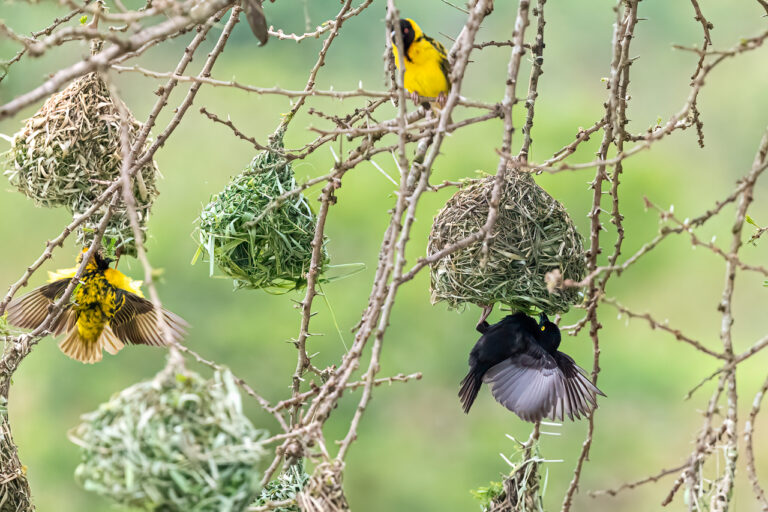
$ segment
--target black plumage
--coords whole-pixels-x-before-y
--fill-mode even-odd
[[[561,340],[559,328],[542,313],[539,323],[520,311],[490,326],[483,318],[476,328],[482,335],[471,351],[469,359],[470,370],[462,382],[459,394],[465,413],[469,412],[483,382],[488,384],[495,399],[524,420],[534,422],[546,418],[562,420],[566,417],[572,420],[588,414],[597,406],[596,395],[604,395],[587,377],[585,372],[566,354],[557,350]]]

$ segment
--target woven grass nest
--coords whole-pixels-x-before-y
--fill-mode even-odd
[[[70,439],[82,448],[82,461],[75,471],[76,480],[86,489],[104,496],[119,504],[144,510],[172,512],[241,512],[258,496],[260,476],[258,466],[265,454],[261,442],[269,434],[255,428],[242,411],[241,398],[231,374],[216,372],[211,380],[206,380],[197,374],[186,372],[136,384],[122,391],[96,410],[82,417],[82,423],[70,433]]]
[[[12,185],[40,206],[51,207],[62,206],[79,216],[92,205],[94,200],[120,175],[122,161],[120,136],[121,118],[117,100],[111,96],[107,85],[95,72],[74,81],[64,90],[51,96],[40,109],[13,138],[11,149],[6,154],[7,174]],[[134,177],[134,190],[140,222],[143,229],[153,201],[158,192],[154,182],[158,172],[154,161],[150,161]],[[135,254],[135,243],[125,207],[121,203],[116,209],[109,223],[105,237],[105,245],[122,246],[122,253]],[[78,243],[82,245],[90,243],[97,225],[107,206],[105,205],[83,224],[78,233]],[[129,140],[133,141],[142,125],[133,117],[125,106],[121,105],[128,112]]]
[[[311,260],[316,217],[303,194],[297,193],[268,209],[273,200],[297,187],[292,166],[280,153],[283,148],[282,133],[278,133],[270,146],[270,150],[261,152],[242,173],[234,177],[224,190],[212,199],[202,212],[199,219],[199,253],[204,253],[211,262],[211,276],[214,264],[225,274],[234,280],[235,288],[266,289],[297,289],[306,285],[306,276]],[[320,264],[321,274],[328,262],[324,239]]]
[[[537,185],[529,173],[509,170],[502,184],[499,213],[492,231],[492,239],[485,268],[481,267],[482,241],[476,242],[465,248],[442,258],[431,265],[431,294],[432,304],[445,300],[451,308],[457,308],[466,303],[473,303],[481,306],[492,305],[498,302],[517,310],[532,312],[541,311],[550,314],[565,312],[572,305],[581,301],[581,294],[576,288],[569,288],[548,292],[544,275],[557,268],[564,278],[579,281],[585,276],[586,264],[581,238],[564,207]],[[490,176],[480,179],[470,180],[448,202],[436,217],[429,237],[428,254],[433,254],[476,232],[486,223],[495,176]]]
[[[4,397],[0,397],[0,512],[34,512],[36,508],[32,505],[30,489],[26,477],[26,468],[19,465],[17,454],[17,448],[12,438],[8,418],[7,401]]]

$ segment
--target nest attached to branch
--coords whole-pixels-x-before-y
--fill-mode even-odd
[[[531,446],[520,445],[518,453],[513,462],[505,457],[505,461],[511,466],[511,471],[502,482],[491,481],[489,486],[471,491],[473,495],[480,503],[483,512],[544,512],[543,498],[544,488],[542,484],[541,471],[543,460],[540,455],[539,448],[539,440],[537,437]]]
[[[31,501],[31,492],[25,474],[26,469],[18,463],[17,448],[12,438],[7,413],[7,404],[5,398],[0,397],[0,512],[31,512],[35,510]]]
[[[182,374],[163,374],[155,380],[140,383],[123,390],[93,412],[82,416],[82,423],[70,433],[70,439],[82,448],[82,461],[75,471],[76,479],[84,488],[109,498],[121,505],[170,512],[240,512],[258,496],[260,475],[259,464],[265,454],[261,441],[267,436],[266,431],[256,429],[242,411],[241,398],[231,374],[216,372],[210,381],[194,373]]]
[[[301,493],[311,478],[304,470],[302,463],[292,465],[275,479],[269,482],[262,490],[260,495],[252,505],[263,506],[275,502],[290,500],[296,500],[297,495]],[[272,508],[273,512],[301,512],[297,503],[289,504]]]
[[[293,170],[289,162],[279,154],[283,148],[282,133],[278,133],[270,146],[271,150],[260,152],[242,174],[234,177],[224,190],[215,197],[202,211],[199,220],[199,253],[204,252],[211,263],[211,276],[214,263],[225,274],[234,280],[235,288],[267,288],[298,289],[306,285],[306,273],[309,269],[316,223],[316,217],[303,194],[297,193],[275,204],[272,202],[282,195],[297,188]],[[324,238],[320,266],[321,274],[328,261]]]
[[[342,468],[337,464],[323,463],[318,466],[301,493],[296,497],[300,510],[304,512],[346,512],[350,510],[342,485]]]
[[[538,464],[535,460],[527,460],[514,467],[511,474],[503,481],[503,493],[493,499],[487,512],[515,512],[519,511],[534,512],[544,512],[542,497],[541,481]]]
[[[120,108],[128,112],[129,140],[134,141],[142,126],[130,113],[125,105],[118,105],[119,99],[112,97],[107,85],[97,73],[91,73],[74,81],[64,90],[51,96],[40,109],[13,138],[12,147],[6,155],[10,183],[40,206],[51,207],[64,206],[76,215],[82,214],[109,185],[120,176],[122,161]],[[141,226],[144,227],[151,205],[158,193],[155,182],[158,171],[154,162],[150,160],[134,177],[134,189]],[[125,206],[121,203],[114,213],[105,236],[105,246],[123,244],[122,253],[135,254],[135,243]],[[104,205],[92,218],[86,221],[78,233],[78,243],[84,244],[92,242],[94,229],[108,206]]]
[[[581,294],[576,288],[548,291],[545,276],[550,271],[559,270],[564,279],[582,280],[586,272],[586,262],[581,238],[564,207],[537,185],[529,173],[509,170],[503,180],[498,215],[492,231],[486,265],[482,266],[482,240],[446,256],[431,265],[431,292],[432,304],[445,300],[451,308],[457,308],[466,302],[484,306],[500,302],[516,310],[529,311],[541,311],[551,314],[567,311],[570,306],[581,301]],[[451,198],[435,219],[429,239],[428,254],[433,254],[477,232],[487,220],[495,176],[470,181]]]

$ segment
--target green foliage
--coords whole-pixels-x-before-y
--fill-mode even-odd
[[[221,271],[234,280],[235,288],[268,288],[297,289],[304,286],[311,259],[316,217],[309,204],[301,193],[297,193],[275,205],[268,206],[273,200],[297,187],[292,166],[279,152],[283,149],[282,134],[278,134],[268,150],[257,155],[245,171],[232,179],[225,189],[204,208],[199,219],[199,253],[205,252],[211,263],[211,276],[214,262]],[[324,269],[328,259],[324,241],[320,272]]]
[[[242,411],[241,398],[231,374],[216,372],[211,380],[206,380],[194,373],[186,373],[182,376],[162,375],[157,379],[140,383],[125,389],[94,411],[82,417],[83,422],[71,433],[71,440],[82,448],[82,461],[75,471],[76,480],[87,490],[100,494],[122,505],[167,512],[240,512],[254,499],[259,489],[260,474],[258,466],[265,452],[261,444],[268,432],[254,428]]]
[[[7,321],[7,312],[6,312],[1,316],[0,317],[0,337],[4,337],[9,335],[10,334],[9,325]]]
[[[504,488],[502,482],[491,481],[487,487],[481,487],[474,490],[470,490],[470,493],[480,504],[482,512],[489,512],[495,500],[504,494]]]
[[[261,492],[261,494],[253,505],[265,505],[271,502],[290,500],[294,499],[303,489],[310,477],[304,470],[302,464],[292,466],[285,472],[280,475],[274,480],[270,481]],[[292,504],[292,505],[277,507],[273,509],[276,512],[300,512],[298,505]]]

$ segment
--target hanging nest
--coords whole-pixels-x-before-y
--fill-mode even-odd
[[[51,207],[64,206],[77,215],[89,208],[97,197],[120,175],[122,161],[120,135],[121,119],[119,107],[128,112],[129,140],[134,140],[141,126],[124,105],[117,105],[118,99],[112,98],[108,87],[98,74],[91,73],[74,81],[64,90],[50,97],[40,109],[13,138],[12,147],[6,155],[10,183],[40,206]],[[134,176],[134,191],[142,224],[146,221],[149,210],[158,192],[155,185],[157,170],[154,161],[150,161]],[[107,241],[125,244],[122,253],[135,254],[135,244],[124,205],[119,205],[110,221]],[[106,205],[87,221],[78,234],[78,243],[90,243],[99,215],[106,210]]]
[[[264,506],[276,502],[280,502],[294,499],[294,503],[271,508],[275,512],[301,512],[297,504],[295,503],[296,497],[304,488],[310,479],[310,475],[305,472],[302,463],[292,465],[275,479],[269,482],[262,490],[260,495],[253,504],[255,506]]]
[[[494,225],[486,265],[482,265],[482,240],[442,258],[431,265],[431,294],[432,304],[445,300],[452,309],[469,302],[482,306],[491,305],[497,302],[510,306],[513,310],[542,311],[551,314],[567,311],[570,306],[581,301],[581,294],[576,288],[548,291],[545,276],[550,271],[559,270],[564,279],[582,280],[586,272],[586,263],[581,238],[564,207],[537,185],[529,173],[511,170],[506,173],[502,186],[498,216]],[[486,223],[495,176],[470,181],[451,198],[435,219],[429,239],[428,254],[433,254],[476,232]]]
[[[513,466],[512,471],[503,482],[491,482],[489,486],[472,491],[473,496],[481,503],[482,512],[544,512],[541,481],[539,473],[539,464],[536,459],[530,459]]]
[[[122,255],[136,256],[137,252],[136,241],[127,210],[124,203],[119,203],[114,209],[102,238],[102,245],[107,256],[113,258],[118,249]],[[86,247],[91,245],[100,223],[109,206],[108,202],[99,208],[76,229],[76,245]],[[135,195],[137,202],[136,211],[143,243],[146,239],[147,222],[152,202],[141,204],[139,198]],[[75,217],[79,216],[92,205],[88,204],[73,211]]]
[[[297,497],[299,509],[304,512],[346,512],[350,510],[342,485],[343,468],[339,464],[323,463],[316,468],[314,473]]]
[[[70,433],[70,439],[82,448],[82,461],[75,471],[76,480],[86,489],[107,497],[119,504],[144,510],[171,512],[241,512],[254,500],[259,491],[260,471],[256,468],[265,454],[261,442],[268,434],[263,430],[257,430],[242,412],[241,398],[231,374],[216,372],[210,382],[196,374],[187,372],[140,383],[123,390],[93,412],[82,416],[82,423]]]
[[[505,457],[505,461],[511,466],[511,470],[504,478],[503,482],[492,481],[489,486],[470,491],[473,496],[479,501],[483,512],[544,512],[543,497],[545,485],[542,481],[541,474],[542,459],[540,453],[538,437],[529,448],[524,445],[519,446],[519,453],[512,458],[514,462]]]
[[[31,492],[26,476],[26,468],[19,463],[16,446],[12,438],[7,413],[7,402],[4,397],[0,397],[0,512],[33,512],[35,509],[31,501]]]
[[[257,155],[243,173],[233,178],[226,188],[203,209],[199,219],[199,253],[204,252],[211,263],[211,276],[214,263],[225,274],[233,279],[236,289],[243,288],[257,289],[267,288],[297,289],[306,285],[306,273],[310,266],[316,222],[316,216],[302,193],[297,193],[275,205],[268,206],[281,195],[297,188],[292,165],[279,154],[283,150],[282,133],[278,133],[269,149]],[[320,266],[321,274],[328,261],[324,238]]]

